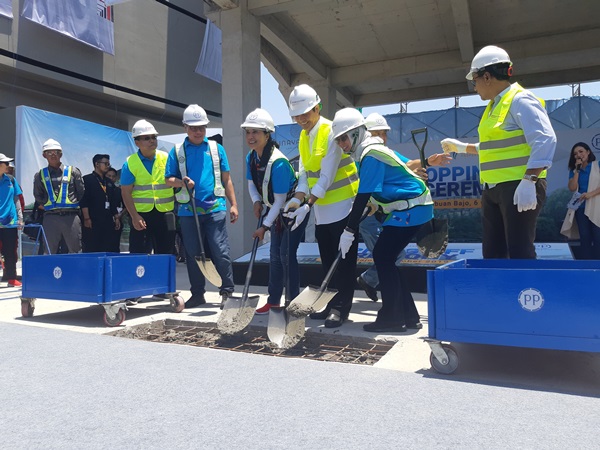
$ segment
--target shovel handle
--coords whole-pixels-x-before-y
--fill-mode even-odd
[[[412,139],[416,146],[419,152],[420,160],[422,168],[426,168],[425,148],[428,138],[428,130],[425,126],[424,128],[422,128],[411,130]],[[421,145],[416,141],[416,136],[423,133],[424,133],[425,137]]]
[[[247,298],[249,290],[249,287],[252,275],[252,272],[258,246],[259,240],[258,236],[254,238],[252,250],[250,259],[247,271],[245,282],[243,290],[243,299]],[[264,216],[260,215],[257,226],[257,229],[261,227],[263,220]]]
[[[199,255],[203,263],[206,263],[206,259],[204,247],[203,238],[200,227],[199,218],[195,206],[193,191],[189,188],[188,183],[184,181],[184,183],[190,199],[189,201],[190,207],[192,211],[195,222],[198,235],[199,245],[201,254]]]

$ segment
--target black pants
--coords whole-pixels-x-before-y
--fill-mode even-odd
[[[0,228],[0,240],[2,243],[2,248],[1,252],[4,258],[4,268],[2,280],[12,280],[17,278],[16,266],[18,257],[17,252],[17,228]]]
[[[92,228],[82,227],[82,247],[83,252],[119,252],[118,247],[115,246],[115,224],[111,215],[110,217],[99,219],[98,218],[92,219]]]
[[[355,239],[345,258],[341,260],[337,268],[329,285],[330,288],[337,289],[338,293],[334,297],[329,303],[327,307],[329,309],[333,308],[339,310],[342,318],[346,319],[350,313],[354,292],[354,284],[357,259],[358,240]],[[328,224],[316,225],[315,230],[315,236],[318,243],[319,251],[325,276],[337,256],[340,237],[346,227],[347,221],[347,217],[339,221]]]
[[[395,325],[414,324],[420,321],[419,315],[407,284],[401,277],[396,264],[397,257],[415,235],[421,225],[410,227],[401,227],[387,226],[383,227],[373,251],[373,257],[379,278],[379,283],[382,299],[382,306],[377,315],[376,322],[383,325]]]
[[[534,243],[535,239],[537,219],[546,200],[546,188],[547,184],[545,179],[539,179],[536,184],[537,205],[536,209],[523,212],[518,212],[517,206],[513,204],[514,192],[521,181],[515,181],[500,183],[490,189],[484,189],[482,195],[482,214],[483,228],[482,249],[483,257],[487,259],[491,258],[500,259],[535,259],[536,255]]]
[[[154,209],[149,212],[139,213],[146,223],[146,229],[139,231],[132,226],[130,231],[129,246],[130,253],[147,253],[148,244],[151,244],[155,254],[172,254],[174,249],[175,235],[174,227],[168,227],[166,214],[173,214],[172,212],[164,213]]]

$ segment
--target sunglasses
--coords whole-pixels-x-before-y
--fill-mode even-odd
[[[99,160],[98,164],[101,164],[106,166],[109,167],[111,166],[110,162],[100,161]]]
[[[62,151],[58,150],[48,150],[43,152],[44,155],[53,156],[61,155],[62,153]]]
[[[136,139],[143,141],[157,140],[157,136],[141,136]]]

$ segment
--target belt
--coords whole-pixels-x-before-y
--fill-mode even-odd
[[[79,214],[79,210],[77,209],[78,210],[59,211],[46,211],[45,214],[52,215],[63,216],[70,215]]]

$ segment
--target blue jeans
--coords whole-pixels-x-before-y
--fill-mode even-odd
[[[600,259],[600,227],[596,226],[585,214],[585,202],[576,210],[575,215],[580,237],[580,250],[582,259]]]
[[[211,259],[223,281],[219,289],[220,294],[225,291],[232,293],[234,289],[232,261],[230,255],[230,249],[226,225],[226,210],[209,214],[203,214],[198,216],[205,248],[206,257]],[[186,254],[186,262],[192,295],[204,295],[206,281],[197,264],[195,257],[200,255],[200,245],[198,239],[198,232],[193,216],[180,216],[180,223]]]
[[[367,216],[360,224],[359,230],[366,247],[371,253],[373,256],[373,251],[382,229],[381,223],[373,216]],[[377,288],[379,284],[379,279],[376,267],[377,266],[373,265],[371,267],[361,274],[361,276],[365,282],[373,288]],[[396,265],[404,258],[405,251],[404,248],[397,258]]]
[[[280,223],[278,218],[271,230],[269,279],[268,292],[269,294],[267,302],[273,305],[280,305],[280,301],[284,288],[289,289],[289,299],[291,300],[298,296],[300,289],[299,274],[299,270],[297,258],[297,250],[307,224],[309,220],[304,220],[300,226],[293,231],[286,232]],[[284,286],[286,279],[286,268],[289,275],[288,285]],[[289,237],[289,257],[288,254],[288,235]]]

